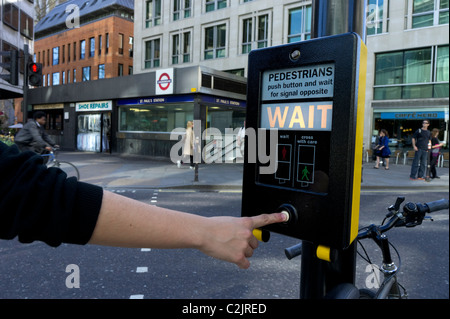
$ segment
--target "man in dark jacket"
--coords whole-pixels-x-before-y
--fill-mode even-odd
[[[53,140],[46,134],[44,129],[46,122],[46,114],[41,111],[37,111],[33,116],[33,120],[29,120],[18,133],[15,138],[15,142],[21,151],[25,151],[30,150],[39,154],[42,154],[45,150],[50,151],[52,150],[52,147],[57,146]]]
[[[412,165],[410,175],[410,180],[425,180],[426,174],[426,169],[428,157],[428,145],[431,140],[431,135],[428,129],[430,122],[427,120],[423,120],[422,124],[422,128],[417,130],[413,135],[412,142],[413,147],[415,151],[415,156]]]

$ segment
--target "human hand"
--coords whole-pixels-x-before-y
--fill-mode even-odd
[[[204,234],[204,238],[201,246],[199,250],[212,257],[234,263],[241,268],[245,269],[249,268],[250,264],[248,258],[252,256],[254,251],[258,246],[258,242],[253,234],[253,230],[270,224],[284,222],[286,217],[281,213],[276,213],[272,214],[265,214],[252,217],[244,217],[240,218],[230,217],[212,217],[208,219],[207,228]]]

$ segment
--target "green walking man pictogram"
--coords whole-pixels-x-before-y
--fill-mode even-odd
[[[308,176],[310,173],[306,165],[302,171],[302,176],[301,180],[305,180],[305,178],[308,182],[309,181],[309,177]]]

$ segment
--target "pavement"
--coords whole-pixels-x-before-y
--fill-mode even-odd
[[[145,188],[158,189],[171,188],[217,190],[242,190],[243,163],[222,163],[200,164],[198,168],[197,181],[195,177],[195,170],[189,168],[189,164],[185,164],[180,168],[168,159],[131,155],[76,152],[62,152],[57,156],[61,160],[66,160],[72,162],[80,169],[80,180],[107,188]],[[417,190],[422,189],[440,191],[449,191],[449,167],[436,168],[440,179],[434,179],[429,182],[421,180],[410,180],[409,175],[412,164],[390,164],[390,170],[385,170],[383,166],[378,169],[374,169],[374,162],[364,163],[362,179],[361,190],[385,190],[389,189],[406,190]]]

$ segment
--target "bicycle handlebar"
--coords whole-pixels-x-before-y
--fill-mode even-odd
[[[449,208],[449,200],[445,199],[444,199],[422,204],[417,202],[417,204],[410,202],[404,205],[403,212],[398,212],[399,204],[399,200],[397,200],[396,205],[394,205],[389,208],[390,212],[386,217],[391,217],[387,223],[387,224],[378,226],[372,225],[360,231],[357,237],[358,239],[362,239],[376,236],[389,230],[394,227],[413,227],[421,224],[424,218],[426,213],[430,213]]]
[[[445,199],[440,199],[442,200],[439,200],[424,204],[428,207],[428,213],[429,213],[441,210],[448,209],[449,207],[449,200]]]

